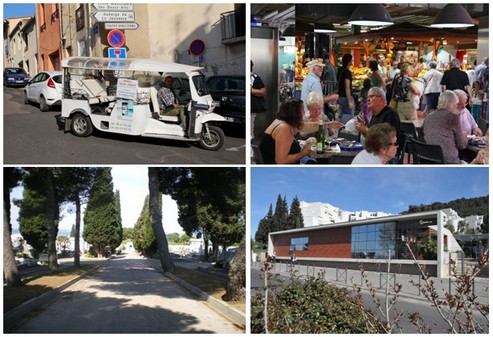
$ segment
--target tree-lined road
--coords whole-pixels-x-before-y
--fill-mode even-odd
[[[94,273],[84,278],[72,286],[63,291],[59,299],[48,306],[31,314],[10,331],[18,333],[191,333],[220,333],[224,334],[243,333],[237,326],[211,309],[207,304],[196,299],[176,283],[155,270],[148,261],[135,254],[119,259],[114,259]]]
[[[245,131],[231,125],[223,127],[227,137],[223,146],[219,151],[209,151],[202,149],[198,143],[194,143],[110,134],[98,132],[87,138],[79,138],[69,133],[65,133],[59,129],[56,116],[60,114],[60,108],[42,113],[36,105],[24,105],[24,95],[23,88],[16,88],[4,87],[4,164],[144,164],[245,164]]]

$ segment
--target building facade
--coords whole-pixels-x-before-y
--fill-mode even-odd
[[[448,219],[444,210],[402,215],[395,215],[344,222],[269,233],[268,251],[270,255],[275,254],[279,260],[288,260],[294,254],[300,263],[357,269],[362,262],[367,270],[377,270],[390,259],[393,270],[412,273],[418,272],[413,255],[425,266],[427,272],[434,276],[445,277],[449,275],[449,260],[462,254],[462,250],[450,231],[445,227]]]
[[[62,60],[61,45],[60,18],[60,4],[52,3],[38,3],[36,6],[36,15],[38,30],[38,44],[37,48],[39,71],[46,71],[61,70],[61,58]]]
[[[205,76],[218,75],[244,75],[246,68],[245,37],[246,27],[245,4],[198,4],[173,4],[136,3],[131,4],[135,19],[136,29],[121,29],[125,36],[125,42],[121,48],[125,48],[127,58],[151,58],[203,67]],[[61,60],[66,57],[77,56],[108,57],[110,45],[108,41],[108,34],[113,28],[106,28],[106,22],[96,20],[96,5],[89,3],[37,3],[34,21],[36,28],[31,32],[22,28],[34,18],[27,17],[4,20],[4,66],[22,66],[33,76],[39,71],[60,70]],[[194,41],[204,47],[198,51],[192,47]],[[109,4],[98,4],[103,7]]]

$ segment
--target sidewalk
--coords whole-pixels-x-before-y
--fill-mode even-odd
[[[228,306],[228,302],[222,301],[215,298],[202,291],[202,290],[188,283],[184,280],[170,273],[165,273],[163,274],[172,279],[186,289],[192,293],[200,299],[205,301],[212,307],[217,311],[225,316],[232,321],[242,326],[246,326],[246,320],[245,313],[239,311],[235,308],[229,305]],[[146,259],[153,267],[157,272],[163,273],[163,272],[159,259]],[[199,263],[192,263],[190,264],[196,268],[204,268],[204,263],[197,262]]]
[[[273,267],[270,273],[278,273],[284,275],[290,275],[292,270],[296,271],[297,275],[304,277],[317,277],[319,273],[324,273],[324,279],[328,282],[338,286],[351,288],[355,285],[360,287],[364,290],[368,290],[365,284],[365,279],[359,270],[340,269],[315,266],[307,266],[296,263],[292,269],[289,264],[277,262]],[[399,274],[392,273],[388,275],[381,272],[365,271],[366,278],[377,291],[384,294],[389,283],[391,293],[394,285],[399,284],[403,285],[398,296],[412,298],[426,301],[425,297],[413,283],[420,285],[426,285],[421,275]],[[489,305],[489,278],[475,278],[473,289],[478,301],[482,304]],[[453,279],[444,278],[430,277],[429,279],[433,281],[437,292],[441,298],[445,298],[445,293],[454,293],[456,286]],[[252,262],[252,268],[260,270],[260,262]]]

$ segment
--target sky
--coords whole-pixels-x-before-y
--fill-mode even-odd
[[[274,212],[278,195],[285,197],[289,208],[295,196],[301,201],[327,203],[347,211],[379,211],[396,214],[408,209],[409,205],[429,204],[435,202],[446,202],[461,198],[469,198],[489,195],[488,167],[398,167],[394,166],[384,167],[317,167],[311,166],[306,168],[288,167],[254,167],[251,171],[251,230],[250,235],[254,237],[260,220],[265,217],[271,204]]]
[[[148,194],[148,179],[147,166],[118,166],[112,167],[112,171],[114,190],[120,190],[120,197],[123,227],[129,228],[133,227],[141,213],[146,195]],[[175,202],[168,196],[163,196],[163,226],[166,234],[175,233],[183,234],[184,232],[178,222],[178,210]],[[75,222],[75,214],[64,211],[62,214],[63,217],[59,225],[59,233],[69,233],[72,226]],[[12,204],[11,217],[12,227],[14,233],[18,233],[18,208]],[[11,194],[11,199],[22,199],[22,188],[18,187],[13,190]],[[83,222],[80,227],[83,228]]]
[[[18,17],[29,16],[33,16],[35,13],[35,8],[34,4],[30,3],[25,3],[21,4],[17,3],[16,4],[12,3],[4,3],[3,6],[3,18],[4,20],[9,18]]]

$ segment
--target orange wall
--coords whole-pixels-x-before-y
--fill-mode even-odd
[[[58,9],[58,5],[54,3],[36,4],[37,21],[39,37],[38,42],[39,64],[39,70],[61,70],[61,48],[60,25],[60,9],[58,11],[58,15],[53,15]]]

